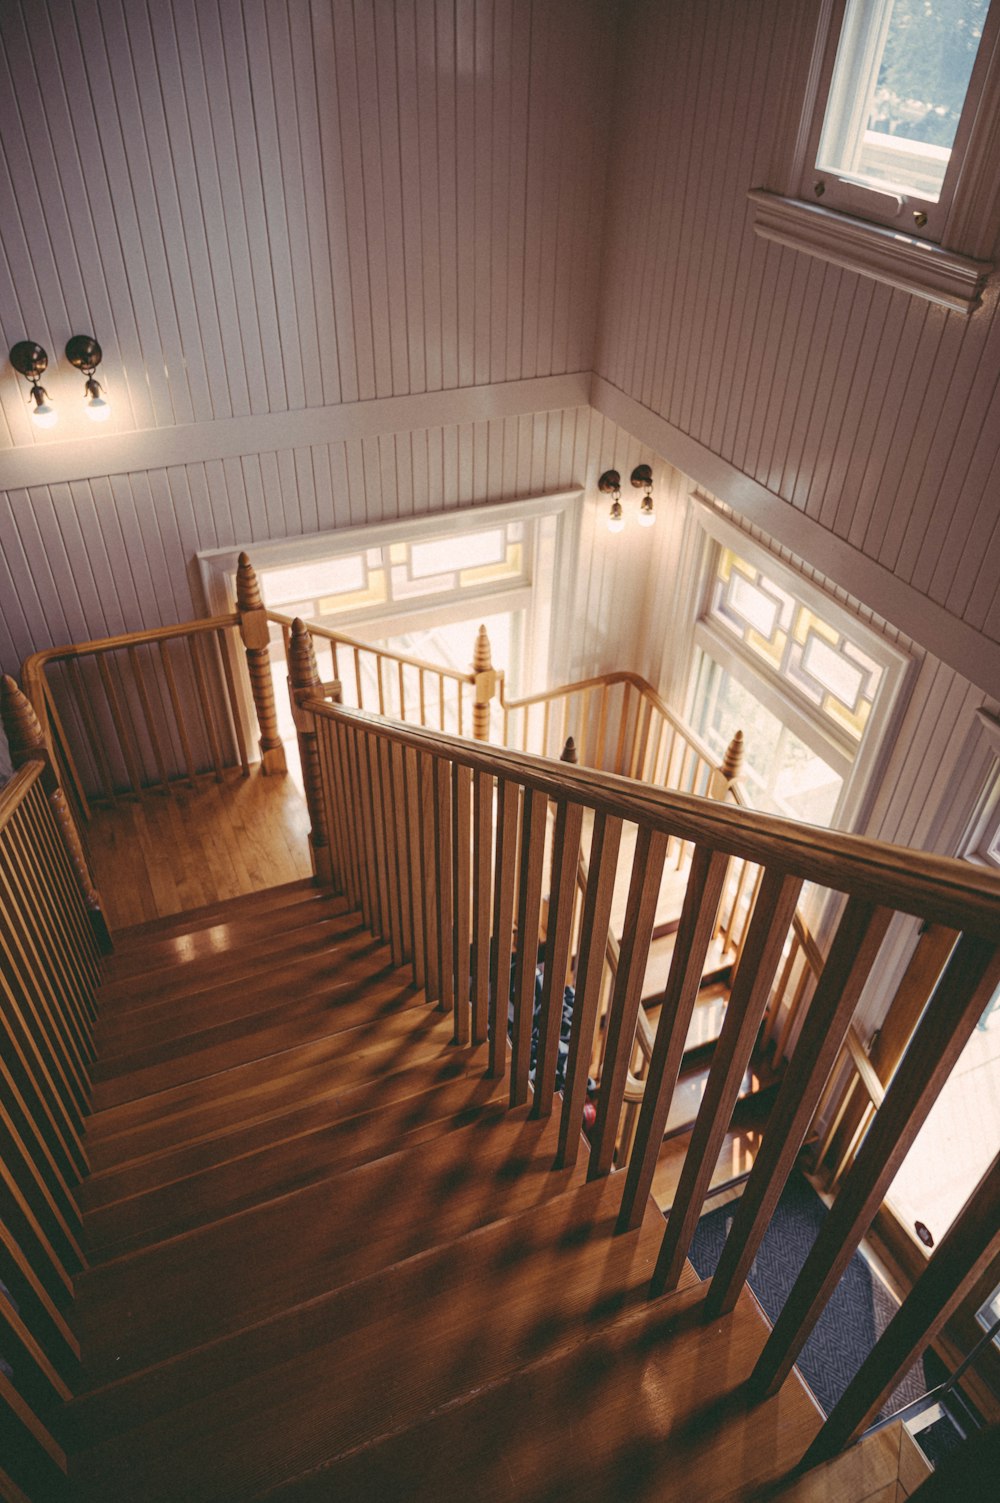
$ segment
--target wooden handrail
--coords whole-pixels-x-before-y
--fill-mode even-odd
[[[752,1392],[769,1393],[788,1371],[980,1015],[984,1000],[1000,981],[1000,877],[943,857],[923,856],[858,836],[826,831],[613,775],[411,727],[312,697],[301,706],[314,720],[334,881],[360,894],[366,921],[436,1003],[454,1013],[456,1040],[471,1039],[485,1005],[492,1074],[510,1077],[510,1103],[526,1100],[536,957],[544,889],[551,891],[532,1111],[543,1116],[556,1108],[552,1088],[563,975],[571,964],[568,896],[579,877],[578,851],[583,817],[589,810],[593,826],[575,975],[576,991],[557,1163],[574,1162],[623,824],[637,825],[626,922],[608,1022],[606,1056],[589,1163],[590,1178],[608,1173],[621,1112],[660,875],[669,841],[693,846],[679,933],[655,1033],[632,1158],[622,1181],[619,1224],[628,1227],[642,1214],[727,865],[735,858],[758,868],[760,894],[668,1219],[653,1284],[654,1292],[676,1287],[776,972],[791,936],[799,887],[806,880],[848,897],[763,1139],[705,1310],[717,1314],[732,1308],[841,1048],[861,1053],[852,1025],[853,1008],[876,967],[892,914],[903,912],[952,926],[958,942],[829,1216],[755,1369]],[[421,867],[421,892],[394,884],[394,874]],[[512,1003],[513,1043],[506,1049],[508,998]],[[555,811],[555,838],[545,838],[550,803]],[[485,815],[496,789],[496,825]],[[414,936],[422,930],[422,964]],[[471,816],[470,780],[478,803]]]

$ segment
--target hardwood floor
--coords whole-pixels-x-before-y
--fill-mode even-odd
[[[145,790],[141,799],[125,798],[111,808],[94,807],[92,820],[84,828],[95,883],[102,896],[110,928],[116,930],[309,876],[311,871],[307,840],[309,825],[304,799],[291,774],[263,777],[256,766],[245,779],[238,770],[226,770],[221,783],[206,774],[194,788],[182,781],[171,785],[170,794],[158,789]]]
[[[94,1171],[81,1192],[89,1264],[76,1289],[83,1378],[67,1435],[73,1503],[124,1497],[187,1503],[259,1499],[570,1500],[737,1501],[787,1474],[819,1427],[817,1413],[795,1376],[768,1402],[750,1407],[741,1390],[767,1334],[756,1303],[744,1294],[734,1315],[706,1326],[699,1315],[703,1290],[688,1267],[679,1292],[650,1304],[647,1290],[664,1223],[652,1200],[636,1232],[614,1235],[621,1178],[586,1181],[586,1154],[572,1171],[553,1171],[557,1123],[507,1109],[505,1085],[485,1078],[486,1052],[453,1046],[451,1019],[427,1003],[339,900],[303,880],[171,920],[162,917],[120,936],[101,1001],[99,1070],[87,1142]]]

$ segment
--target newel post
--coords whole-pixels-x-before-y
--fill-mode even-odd
[[[720,801],[725,800],[732,785],[739,776],[742,766],[744,750],[744,740],[742,730],[737,730],[727,748],[720,765],[713,772],[710,780],[708,792],[709,796]]]
[[[236,580],[238,609],[240,616],[240,633],[245,649],[252,694],[260,732],[261,771],[266,774],[287,772],[285,752],[278,731],[270,657],[270,633],[258,579],[247,554],[243,552],[239,556]]]
[[[303,621],[297,617],[293,622],[288,645],[289,682],[301,761],[304,789],[311,827],[309,839],[314,872],[321,881],[332,882],[332,864],[325,815],[325,802],[314,717],[302,707],[309,698],[322,698],[323,692],[311,636]]]
[[[576,746],[574,738],[570,735],[567,739],[560,757],[560,761],[573,765],[577,765],[579,760]]]
[[[0,717],[7,740],[13,767],[18,769],[33,760],[42,763],[41,782],[86,907],[98,946],[103,953],[109,953],[113,947],[100,896],[94,886],[78,830],[61,786],[39,721],[32,705],[12,677],[4,674],[0,680]]]
[[[491,645],[485,625],[481,624],[478,631],[473,652],[472,671],[474,675],[475,697],[472,722],[474,739],[485,742],[489,740],[490,706],[496,690],[498,676],[492,665]]]

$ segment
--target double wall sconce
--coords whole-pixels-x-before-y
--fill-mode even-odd
[[[597,485],[601,492],[613,496],[607,523],[609,531],[616,533],[623,530],[625,522],[621,500],[621,476],[616,470],[608,470],[601,475]],[[644,491],[637,520],[641,526],[648,527],[654,525],[655,519],[652,495],[653,480],[651,467],[645,463],[635,467],[630,476],[631,486]]]
[[[10,349],[9,356],[13,368],[30,383],[28,398],[32,419],[38,427],[51,427],[56,423],[58,414],[40,380],[48,365],[47,351],[32,341],[26,340],[17,343]],[[78,335],[72,337],[66,345],[65,354],[70,363],[85,375],[84,406],[87,416],[95,422],[106,421],[110,415],[110,406],[94,373],[102,359],[101,346],[90,336]]]

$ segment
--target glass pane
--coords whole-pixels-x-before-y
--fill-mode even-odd
[[[847,8],[818,156],[818,166],[876,187],[937,201],[951,154],[988,7],[988,0],[852,0]]]
[[[819,755],[788,728],[737,679],[708,654],[703,652],[694,704],[695,728],[720,759],[736,729],[744,731],[745,759],[742,780],[746,783],[753,807],[820,825],[829,825],[842,789],[842,779]]]
[[[505,541],[503,529],[460,536],[452,536],[424,543],[412,543],[410,550],[410,569],[414,579],[451,572],[455,567],[467,568],[499,563],[505,557]]]

